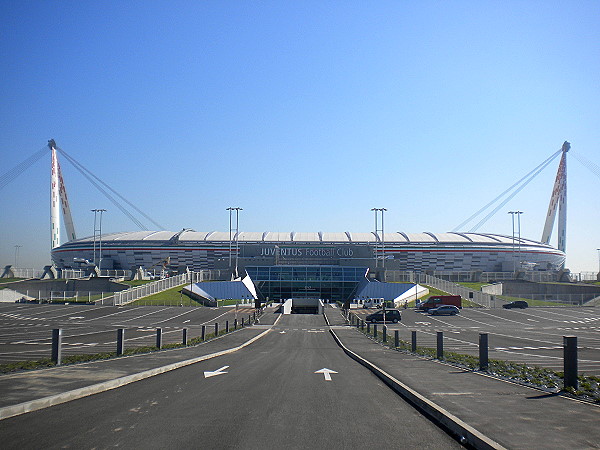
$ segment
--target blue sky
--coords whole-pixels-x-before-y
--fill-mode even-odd
[[[600,2],[504,1],[255,2],[229,1],[60,1],[0,2],[2,24],[0,44],[0,174],[9,170],[54,138],[59,146],[170,231],[189,227],[199,231],[228,230],[227,206],[242,206],[241,231],[372,231],[374,207],[386,207],[386,231],[449,231],[569,141],[573,151],[598,165],[600,134]],[[50,156],[46,156],[0,192],[0,265],[14,263],[15,245],[21,245],[18,265],[39,268],[49,261],[50,234],[49,189]],[[575,271],[598,271],[599,178],[573,158],[569,159],[568,267]],[[540,239],[558,160],[550,166],[478,231],[511,235],[510,210],[522,210],[522,237]],[[65,160],[61,163],[79,237],[93,234],[93,208],[107,208],[102,231],[135,231],[136,227]]]

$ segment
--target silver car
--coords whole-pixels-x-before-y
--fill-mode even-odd
[[[436,308],[430,309],[429,312],[430,315],[455,315],[460,313],[460,309],[455,306],[451,305],[443,305]]]

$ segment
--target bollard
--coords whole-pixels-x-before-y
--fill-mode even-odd
[[[395,330],[394,335],[394,344],[397,349],[399,346],[399,330]]]
[[[157,328],[156,331],[156,347],[159,349],[163,348],[162,347],[162,328]]]
[[[417,350],[417,332],[416,330],[412,330],[411,333],[411,350],[412,352],[416,352]]]
[[[241,324],[242,329],[245,325],[244,322],[244,318],[242,316],[241,323]]]
[[[373,327],[373,336],[376,340],[378,336],[377,325],[378,324],[374,324]]]
[[[370,324],[371,323],[367,322],[367,334],[370,334],[371,330],[370,329]]]
[[[488,369],[488,333],[479,333],[479,367],[481,371],[487,371]]]
[[[238,322],[237,324],[237,319],[234,319],[234,330],[237,330]]]
[[[439,331],[437,333],[437,359],[443,360],[443,332]]]
[[[61,365],[62,359],[62,329],[52,329],[52,351],[51,358],[53,362],[57,365]]]
[[[117,330],[117,347],[116,352],[118,357],[119,356],[123,355],[124,351],[124,345],[125,341],[124,334],[125,329],[121,328]]]
[[[187,346],[188,336],[188,330],[187,328],[183,328],[182,331],[182,344],[186,346]]]
[[[386,343],[387,343],[387,326],[385,325],[383,325],[383,330],[382,328],[383,336],[383,342]]]
[[[357,316],[356,317],[356,328],[358,329],[360,326],[361,319]]]
[[[214,324],[214,331],[215,337],[217,337],[219,333],[219,327],[218,322]]]
[[[563,336],[564,377],[564,388],[572,388],[576,390],[578,389],[578,371],[577,348],[577,336]]]
[[[226,320],[225,325],[225,332],[228,333],[229,331],[229,322],[230,321]]]
[[[364,332],[365,326],[365,321],[361,319],[361,330],[363,330]]]
[[[206,332],[206,326],[204,325],[202,325],[201,332],[201,340],[203,341],[205,340]]]

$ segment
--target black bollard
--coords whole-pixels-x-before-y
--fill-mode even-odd
[[[62,359],[62,329],[52,329],[52,351],[51,358],[53,362],[57,365],[61,365]]]
[[[489,366],[488,357],[488,333],[479,333],[479,366],[481,371],[487,371]]]

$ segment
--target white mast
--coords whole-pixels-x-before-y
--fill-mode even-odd
[[[567,198],[567,172],[566,155],[570,148],[570,142],[564,141],[562,148],[562,155],[557,173],[553,190],[544,227],[541,242],[549,244],[553,229],[557,210],[559,210],[558,239],[558,249],[564,252],[566,251],[566,220]]]
[[[52,139],[47,142],[51,150],[52,156],[51,189],[51,212],[52,234],[52,240],[51,249],[60,246],[60,230],[59,201],[61,202],[62,208],[63,219],[69,241],[75,239],[76,235],[71,213],[66,190],[56,152],[56,142]]]

